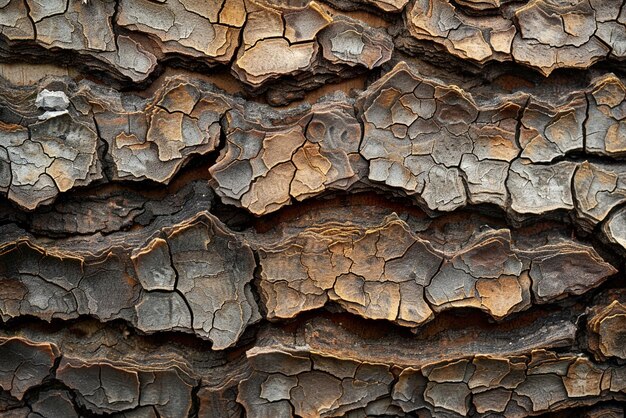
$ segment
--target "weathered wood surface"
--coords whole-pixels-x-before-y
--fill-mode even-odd
[[[626,404],[626,68],[626,6],[617,0],[0,0],[0,418],[121,417],[552,417],[623,418]]]

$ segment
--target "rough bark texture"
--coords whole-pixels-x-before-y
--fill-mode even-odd
[[[626,401],[626,61],[626,4],[617,0],[0,0],[0,418],[148,417],[526,417],[623,418]]]

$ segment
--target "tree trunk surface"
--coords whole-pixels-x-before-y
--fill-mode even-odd
[[[624,418],[626,393],[626,7],[622,0],[0,0],[0,418],[323,417],[551,417]]]

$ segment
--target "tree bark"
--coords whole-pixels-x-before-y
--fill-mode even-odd
[[[626,288],[623,281],[626,241],[626,6],[615,0],[0,0],[0,417],[147,417],[550,417],[623,418],[626,401]]]

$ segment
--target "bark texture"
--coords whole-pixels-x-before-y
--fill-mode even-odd
[[[615,0],[0,0],[0,418],[323,417],[553,417],[624,418],[626,393],[626,4]]]

